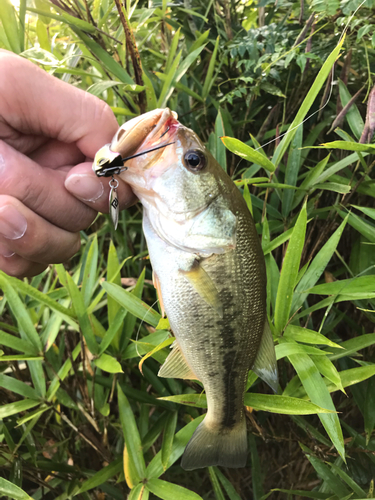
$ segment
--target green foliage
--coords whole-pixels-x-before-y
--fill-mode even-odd
[[[49,72],[107,101],[121,124],[128,118],[159,106],[169,106],[178,113],[183,124],[195,130],[243,193],[261,235],[267,270],[267,310],[275,341],[280,377],[280,394],[270,395],[254,373],[249,373],[245,402],[249,423],[249,468],[232,472],[215,468],[185,474],[177,463],[203,415],[207,400],[199,384],[156,377],[173,341],[167,320],[162,319],[156,302],[138,208],[121,213],[118,232],[114,232],[107,217],[101,217],[82,237],[82,251],[67,266],[57,265],[32,280],[19,280],[0,273],[0,357],[0,466],[5,475],[0,481],[0,493],[13,499],[126,498],[131,500],[256,499],[314,498],[336,500],[374,498],[375,346],[375,217],[374,144],[361,138],[370,121],[366,100],[372,86],[374,51],[372,12],[374,1],[368,0],[352,18],[361,0],[325,2],[314,0],[301,12],[301,3],[205,2],[194,0],[181,3],[125,1],[124,14],[134,35],[142,67],[130,55],[129,46],[113,0],[90,0],[86,2],[35,0],[34,6],[22,0],[16,10],[9,0],[0,4],[0,47],[22,55]],[[346,37],[336,36],[348,25]]]

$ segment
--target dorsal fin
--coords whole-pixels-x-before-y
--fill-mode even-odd
[[[171,346],[172,350],[164,363],[161,367],[158,374],[159,377],[168,378],[175,378],[188,379],[199,380],[190,367],[187,363],[185,358],[182,353],[180,347],[176,341]]]

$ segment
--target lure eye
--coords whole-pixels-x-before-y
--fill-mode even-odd
[[[99,165],[103,165],[107,160],[105,158],[101,158],[103,159],[100,159],[98,163]]]
[[[205,167],[206,163],[206,158],[202,151],[198,150],[190,150],[185,154],[184,159],[185,164],[188,169],[194,172],[197,172],[201,170]]]

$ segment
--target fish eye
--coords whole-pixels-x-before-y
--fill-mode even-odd
[[[206,163],[206,158],[203,152],[199,150],[190,150],[185,154],[184,159],[185,164],[188,169],[194,172],[197,172],[201,170],[205,167]]]

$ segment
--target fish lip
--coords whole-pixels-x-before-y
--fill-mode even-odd
[[[153,146],[157,146],[160,139],[160,146],[165,142],[166,146],[168,144],[175,134],[180,125],[177,120],[178,116],[176,112],[173,111],[168,108],[164,108],[160,118],[155,127],[145,138],[138,148],[136,153],[140,153],[144,150],[146,150]],[[170,127],[163,131],[167,124]],[[162,133],[159,138],[158,136],[161,131]]]

